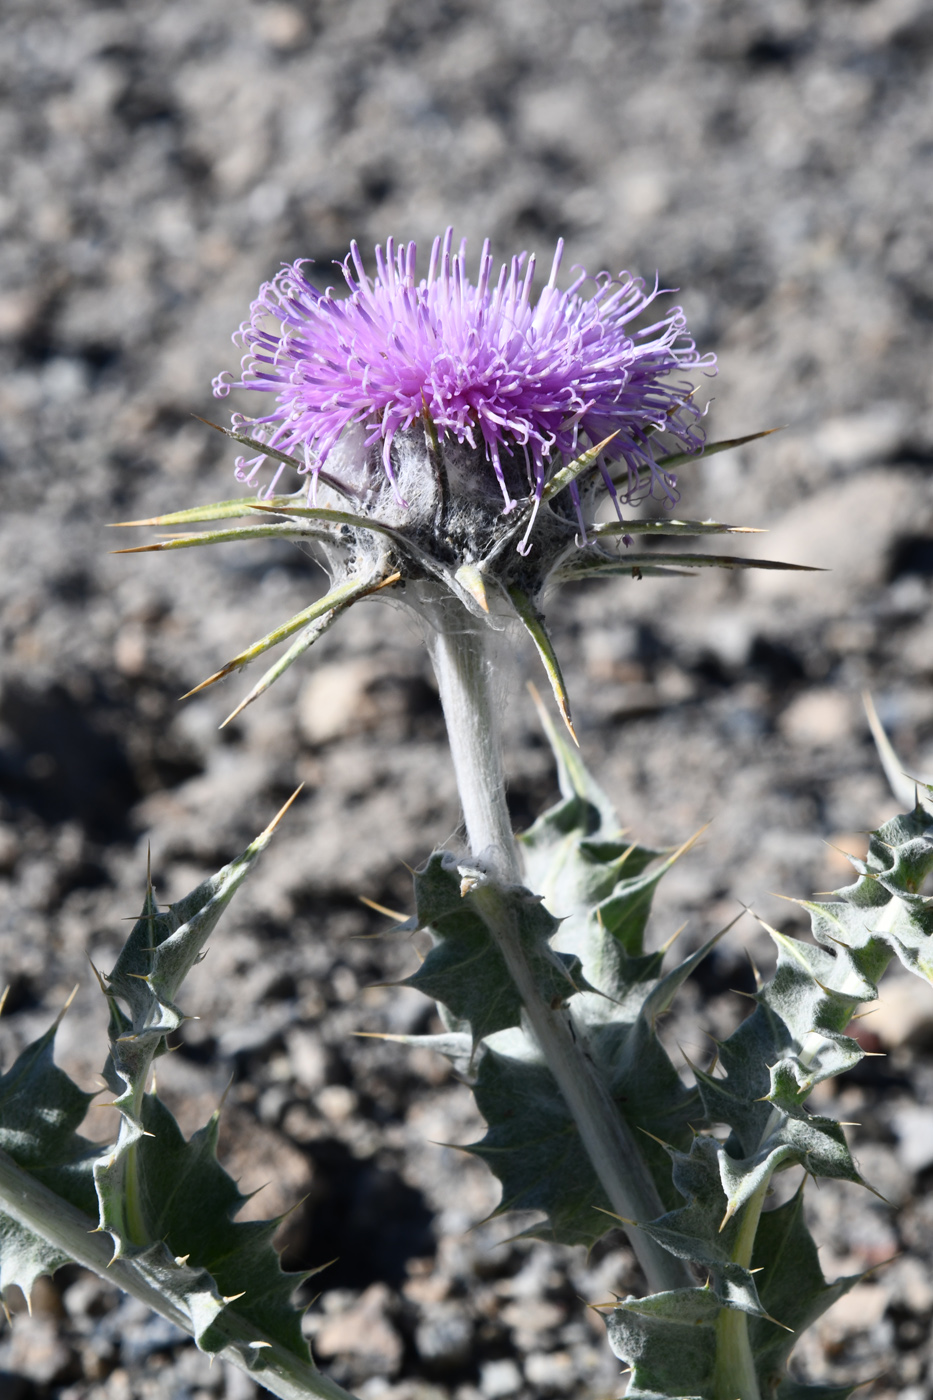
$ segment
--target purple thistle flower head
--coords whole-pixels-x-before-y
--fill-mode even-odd
[[[539,652],[562,713],[571,724],[566,691],[540,606],[549,585],[616,576],[684,575],[699,568],[802,567],[727,555],[632,550],[638,536],[683,538],[744,531],[716,521],[623,518],[622,506],[656,493],[670,506],[678,499],[673,468],[705,450],[690,372],[714,370],[715,357],[698,355],[679,306],[644,327],[638,321],[660,294],[626,273],[600,273],[590,284],[581,269],[565,292],[555,285],[564,245],[559,241],[546,284],[533,304],[534,260],[521,253],[494,276],[488,242],[483,246],[476,283],[469,281],[464,243],[455,251],[450,229],[432,248],[426,277],[416,277],[416,246],[376,248],[376,277],[367,276],[355,243],[343,267],[349,295],[318,291],[296,262],[263,286],[237,336],[246,351],[240,380],[220,375],[213,386],[219,398],[235,387],[273,396],[265,416],[234,416],[232,430],[220,429],[258,455],[237,462],[237,477],[254,488],[267,461],[278,465],[270,484],[254,495],[129,524],[188,525],[250,517],[252,523],[168,538],[143,549],[184,548],[254,537],[295,540],[311,550],[331,576],[331,590],[231,660],[197,690],[294,638],[229,718],[258,697],[349,607],[371,595],[398,602],[423,618],[428,639],[521,623]],[[308,476],[308,493],[274,495],[285,465]],[[766,432],[709,444],[709,454],[741,446]],[[600,521],[596,509],[608,492],[619,519]]]
[[[618,509],[620,493],[629,505],[646,491],[676,501],[676,482],[656,460],[653,434],[663,430],[690,453],[704,445],[691,383],[671,376],[687,370],[712,370],[714,358],[698,355],[679,306],[641,330],[633,325],[660,293],[627,274],[598,274],[588,296],[582,269],[565,292],[555,286],[564,244],[558,243],[547,284],[532,304],[535,260],[521,253],[494,278],[488,240],[483,247],[476,284],[469,279],[464,241],[454,253],[452,229],[433,244],[426,278],[417,279],[415,243],[397,251],[392,240],[376,250],[376,277],[367,276],[356,243],[342,268],[350,294],[319,293],[296,262],[263,286],[237,336],[246,349],[239,381],[218,375],[213,392],[222,398],[234,387],[275,394],[272,411],[248,421],[252,435],[270,447],[300,458],[311,494],[350,429],[372,464],[376,453],[399,508],[407,505],[399,473],[402,438],[425,423],[441,442],[467,448],[474,464],[490,466],[508,514],[517,506],[516,494],[537,506],[553,473],[585,449],[616,435],[594,463]],[[263,455],[236,464],[239,478],[253,486],[267,458]],[[586,532],[576,480],[568,490],[585,539]],[[284,468],[281,464],[263,494],[271,497]]]

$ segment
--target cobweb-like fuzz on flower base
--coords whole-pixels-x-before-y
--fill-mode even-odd
[[[533,260],[520,254],[493,279],[493,261],[485,244],[476,285],[468,279],[463,245],[453,254],[451,230],[433,245],[427,277],[416,281],[416,247],[376,249],[377,276],[367,277],[355,244],[343,268],[350,294],[319,293],[296,263],[263,287],[238,335],[247,349],[239,382],[219,376],[214,392],[222,397],[233,387],[275,395],[272,412],[220,429],[254,454],[237,462],[237,477],[255,489],[268,462],[275,474],[249,496],[129,524],[184,525],[239,519],[253,522],[170,537],[143,549],[162,550],[253,538],[284,538],[311,544],[332,579],[332,591],[237,655],[203,685],[219,680],[290,638],[290,645],[232,714],[259,696],[353,603],[376,594],[405,602],[439,630],[457,626],[463,609],[499,631],[509,618],[523,623],[542,659],[563,716],[571,726],[567,692],[538,607],[549,584],[608,575],[685,574],[701,567],[798,567],[725,555],[628,552],[638,535],[689,536],[735,532],[737,526],[672,518],[622,519],[622,506],[658,494],[671,508],[677,500],[675,469],[685,462],[751,441],[763,433],[704,446],[696,390],[684,371],[712,371],[713,358],[698,355],[679,306],[641,330],[636,321],[658,296],[627,274],[598,276],[588,297],[582,271],[565,292],[555,286],[563,247],[559,242],[547,284],[532,305]],[[309,477],[307,490],[275,495],[284,469]],[[598,510],[609,494],[617,519],[599,521]]]

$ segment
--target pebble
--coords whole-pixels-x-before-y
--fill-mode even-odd
[[[819,747],[841,742],[853,732],[853,701],[848,694],[829,688],[817,688],[808,691],[795,698],[782,714],[779,725],[782,733],[793,743],[809,747]]]
[[[909,1171],[916,1173],[924,1170],[933,1163],[933,1108],[910,1104],[906,1104],[892,1113],[891,1122],[898,1139],[898,1157],[902,1165]]]
[[[526,1357],[524,1365],[525,1375],[528,1381],[534,1388],[536,1393],[560,1394],[572,1391],[576,1383],[576,1368],[574,1358],[567,1352],[532,1352]]]
[[[464,1363],[469,1355],[473,1338],[473,1326],[462,1305],[452,1303],[438,1303],[426,1309],[415,1331],[415,1342],[420,1356],[427,1363],[438,1368],[451,1369]]]
[[[793,505],[771,528],[768,534],[754,537],[742,553],[819,567],[830,572],[821,576],[798,572],[751,572],[748,577],[748,592],[754,600],[771,604],[794,604],[808,611],[818,608],[823,617],[851,612],[853,599],[884,583],[889,549],[898,531],[908,527],[915,498],[915,488],[906,472],[872,470],[863,472],[839,485],[834,484]]]
[[[298,703],[298,723],[303,738],[312,745],[321,745],[366,726],[378,719],[378,708],[367,695],[367,689],[379,673],[371,659],[355,658],[318,667],[304,680]]]
[[[523,1380],[522,1374],[516,1362],[509,1358],[484,1362],[480,1368],[480,1388],[483,1395],[489,1400],[497,1400],[514,1394],[522,1388]]]
[[[834,1304],[818,1323],[824,1342],[831,1337],[842,1338],[853,1333],[867,1331],[884,1316],[889,1300],[885,1287],[875,1283],[858,1283]]]
[[[73,1363],[74,1355],[71,1349],[59,1335],[53,1318],[38,1314],[19,1313],[14,1319],[11,1337],[0,1345],[0,1370],[19,1374],[40,1385],[47,1385],[64,1376]]]
[[[911,974],[897,971],[895,966],[879,984],[880,1000],[865,1009],[871,1013],[860,1023],[875,1034],[885,1048],[894,1049],[907,1045],[920,1046],[928,1044],[933,1038],[933,989],[925,980]]]
[[[385,1284],[377,1283],[369,1287],[351,1307],[328,1317],[317,1331],[314,1344],[315,1352],[324,1358],[346,1355],[352,1357],[356,1369],[373,1375],[394,1376],[400,1367],[403,1353],[403,1343],[387,1313],[391,1295]]]

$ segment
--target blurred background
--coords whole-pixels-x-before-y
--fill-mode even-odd
[[[232,1073],[221,1155],[264,1215],[303,1201],[282,1230],[291,1266],[331,1265],[306,1323],[323,1364],[368,1400],[620,1395],[624,1384],[589,1303],[641,1287],[624,1239],[611,1235],[593,1254],[507,1240],[515,1220],[477,1226],[498,1199],[484,1168],[451,1147],[483,1132],[468,1093],[434,1057],[353,1037],[355,1031],[427,1029],[432,1009],[411,991],[370,987],[409,973],[416,957],[357,896],[407,910],[410,866],[456,834],[458,807],[433,683],[417,630],[382,603],[360,608],[227,731],[216,728],[251,683],[244,676],[182,705],[176,698],[321,590],[324,578],[286,544],[126,559],[105,525],[237,494],[229,445],[191,416],[221,417],[209,381],[238,362],[230,340],[260,282],[298,256],[326,265],[390,235],[426,244],[450,222],[477,256],[486,235],[501,258],[526,247],[547,265],[560,235],[572,264],[634,272],[678,291],[699,347],[720,357],[708,423],[712,439],[784,425],[780,435],[683,470],[683,512],[768,528],[759,553],[827,567],[827,574],[603,582],[563,594],[550,608],[585,754],[642,840],[673,844],[711,821],[703,843],[666,878],[653,925],[659,942],[685,921],[688,947],[733,917],[741,900],[789,932],[806,933],[793,898],[846,881],[845,851],[893,811],[859,698],[868,688],[909,772],[933,774],[933,536],[930,204],[933,200],[933,12],[919,0],[641,0],[299,0],[289,4],[239,0],[6,0],[0,25],[0,359],[0,979],[12,988],[0,1035],[6,1060],[43,1029],[77,980],[81,991],[60,1032],[60,1061],[87,1087],[104,1061],[103,1011],[85,955],[107,970],[143,895],[148,846],[160,898],[174,899],[248,843],[300,780],[306,788],[188,986],[183,1006],[195,1014],[158,1080],[188,1132],[210,1115]],[[825,1108],[848,1120],[864,1174],[900,1212],[845,1185],[810,1193],[827,1275],[898,1259],[835,1307],[800,1350],[801,1375],[838,1382],[875,1375],[871,1396],[927,1397],[933,1242],[933,994],[900,977],[866,1033],[874,1058],[826,1092]],[[199,1355],[180,1335],[78,1270],[64,1270],[0,1338],[0,1392],[11,1400],[250,1397],[253,1383]],[[768,968],[768,940],[745,918],[687,988],[670,1030],[672,1055],[699,1058],[743,1016],[749,951]],[[520,828],[556,796],[554,775],[529,704],[516,700],[506,717],[513,815]],[[88,1130],[103,1138],[113,1126],[99,1109]]]

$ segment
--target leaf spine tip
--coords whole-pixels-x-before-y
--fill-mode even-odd
[[[72,1004],[79,989],[79,984],[76,984],[66,999],[53,1024],[53,1030],[57,1029]],[[2,1013],[3,1002],[7,997],[5,992],[3,998],[0,1002],[0,1013]]]
[[[620,1215],[616,1212],[594,1205],[593,1209],[616,1220],[629,1227],[640,1228],[639,1222]]]
[[[673,1151],[675,1150],[673,1146],[638,1124],[638,1130],[647,1136],[651,1138],[666,1150]]]
[[[364,895],[358,895],[357,898],[361,903],[379,913],[400,923],[407,922],[409,916],[389,908],[372,900]]]
[[[675,932],[660,946],[658,951],[662,954],[666,954],[675,943],[688,925],[689,920],[685,920]],[[603,922],[601,909],[597,908],[597,915],[601,926]],[[625,858],[633,848],[631,846],[622,858]]]
[[[356,1038],[374,1038],[382,1040],[403,1043],[408,1043],[411,1038],[403,1034],[378,1032],[356,1031],[352,1031],[351,1035]]]
[[[779,1321],[768,1313],[762,1312],[760,1316],[772,1324],[793,1335],[795,1329],[779,1322]]]
[[[229,673],[229,671],[235,668],[232,663],[216,672],[184,694],[179,697],[179,702],[187,699],[219,680]]]
[[[271,821],[253,844],[254,846],[260,841],[271,836],[278,826],[303,789],[306,783],[302,782],[295,790],[276,814]]]

